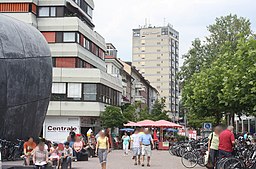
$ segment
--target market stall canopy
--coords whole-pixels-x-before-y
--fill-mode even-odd
[[[176,128],[182,128],[182,126],[178,124],[164,120],[158,120],[160,121],[156,121],[155,124],[156,127],[161,127]]]
[[[122,128],[124,129],[120,129],[120,131],[133,132],[135,130],[131,128]]]
[[[155,127],[155,122],[151,120],[142,120],[144,121],[137,122],[137,126],[146,127]]]

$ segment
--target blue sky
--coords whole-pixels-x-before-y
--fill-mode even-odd
[[[94,0],[95,4],[95,7],[93,19],[96,26],[95,30],[105,37],[106,42],[110,42],[114,44],[118,50],[118,57],[128,61],[132,59],[132,29],[145,24],[145,18],[149,19],[152,26],[162,26],[164,23],[164,17],[166,23],[170,23],[180,34],[180,59],[183,54],[187,52],[191,45],[191,41],[198,37],[202,38],[208,34],[206,27],[214,22],[215,18],[220,16],[227,15],[231,13],[240,16],[248,18],[252,23],[252,28],[256,31],[256,0]]]

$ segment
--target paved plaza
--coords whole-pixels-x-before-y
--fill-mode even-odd
[[[182,166],[181,162],[179,157],[172,156],[167,152],[169,151],[158,151],[154,150],[153,153],[151,165],[150,169],[182,169],[186,168]],[[134,166],[133,163],[134,163],[131,158],[131,155],[127,156],[123,156],[122,151],[118,151],[116,150],[112,152],[111,152],[108,157],[108,163],[107,168],[110,169],[133,169],[144,168],[148,168],[150,167]],[[90,158],[88,162],[73,162],[73,167],[76,169],[100,169],[100,164],[99,166],[98,158]],[[198,166],[194,168],[197,169],[201,169],[203,168]],[[7,163],[10,164],[10,162]]]

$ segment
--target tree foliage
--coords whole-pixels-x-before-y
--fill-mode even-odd
[[[123,126],[123,124],[128,122],[123,115],[120,108],[119,107],[111,106],[107,106],[104,112],[102,112],[100,118],[101,118],[102,126],[106,128],[110,128],[119,127]]]
[[[218,18],[217,18],[214,24],[208,27],[210,34],[202,44],[201,40],[197,39],[192,43],[192,47],[185,56],[185,62],[181,69],[179,76],[183,83],[182,96],[182,101],[188,112],[191,116],[191,124],[198,116],[198,119],[206,117],[215,117],[216,123],[219,123],[223,115],[228,113],[235,114],[255,114],[256,108],[256,97],[255,93],[256,85],[256,76],[255,71],[256,67],[255,62],[256,64],[256,40],[250,37],[251,35],[250,21],[244,18],[239,18],[235,15],[230,15]]]
[[[164,109],[166,108],[165,101],[167,101],[163,98],[159,99],[161,100],[156,100],[152,108],[152,110],[150,114],[150,119],[153,120],[157,121],[158,120],[168,120],[169,118],[167,114],[167,111]]]
[[[106,107],[105,111],[101,113],[100,117],[102,122],[102,126],[107,128],[120,127],[122,126],[129,121],[135,122],[145,120],[167,120],[169,119],[166,111],[165,110],[165,99],[163,98],[164,99],[156,100],[154,104],[151,112],[149,112],[148,108],[145,108],[141,109],[141,103],[137,102],[133,104],[126,104],[121,107],[121,108],[113,106],[110,106]]]

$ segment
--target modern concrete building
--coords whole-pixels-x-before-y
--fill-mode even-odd
[[[90,128],[96,131],[100,129],[99,114],[104,111],[106,105],[112,105],[119,106],[123,90],[120,78],[113,76],[113,72],[108,75],[105,60],[105,53],[107,50],[104,38],[93,30],[94,26],[92,19],[94,7],[93,0],[0,0],[0,12],[28,23],[36,27],[45,37],[50,47],[53,60],[53,64],[54,68],[53,73],[52,97],[44,125],[43,132],[44,137],[56,141],[65,141],[71,127],[78,132],[84,133]]]
[[[160,97],[166,97],[166,105],[171,117],[176,121],[178,119],[179,107],[179,101],[178,97],[179,93],[179,87],[176,75],[178,71],[179,63],[179,33],[169,25],[161,27],[157,27],[145,26],[137,29],[133,29],[133,36],[132,59],[132,63],[149,82],[153,86],[157,89],[160,94]]]

